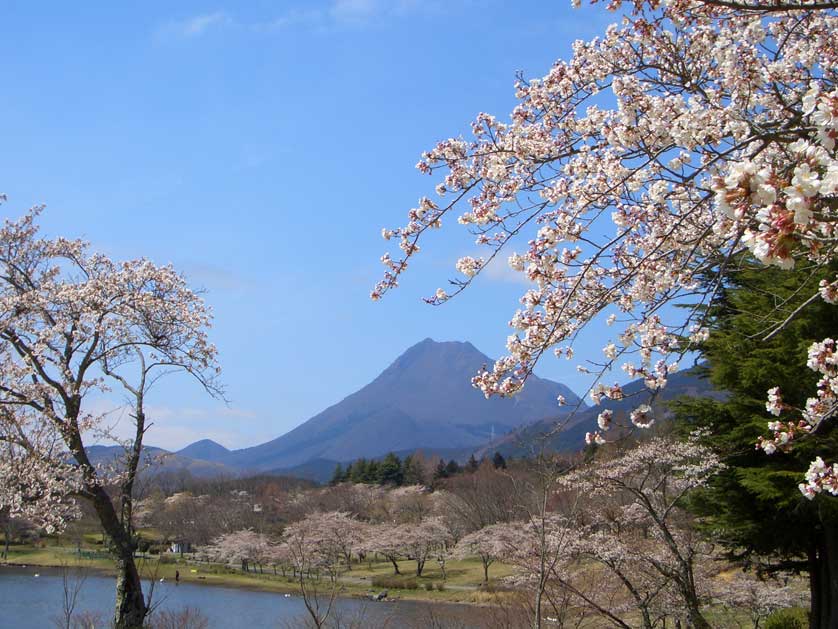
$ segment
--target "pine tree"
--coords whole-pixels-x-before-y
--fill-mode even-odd
[[[448,469],[444,459],[440,459],[436,467],[434,472],[433,479],[435,481],[448,477]]]
[[[403,482],[404,474],[401,459],[390,451],[378,466],[377,481],[380,484],[384,484],[400,486]]]
[[[332,478],[329,485],[336,485],[344,481],[345,479],[344,477],[345,473],[340,463],[338,463],[335,468]]]
[[[377,484],[379,481],[379,469],[380,465],[378,461],[372,460],[367,461],[365,470],[363,474],[363,482],[367,484]]]
[[[745,267],[733,275],[717,304],[708,313],[712,332],[700,351],[708,362],[705,369],[715,387],[729,395],[724,400],[703,399],[683,400],[672,405],[685,430],[706,428],[712,436],[706,441],[723,456],[727,468],[717,477],[711,487],[692,497],[692,508],[702,517],[706,527],[726,545],[732,558],[742,560],[771,558],[769,569],[797,569],[809,572],[812,597],[813,627],[831,627],[838,609],[838,591],[830,592],[830,583],[838,580],[838,510],[833,497],[804,498],[797,486],[815,455],[831,461],[838,459],[838,434],[830,421],[816,437],[797,441],[791,451],[768,455],[753,448],[759,436],[768,435],[767,422],[777,419],[766,411],[767,389],[779,384],[785,402],[801,408],[814,393],[817,375],[806,367],[807,347],[838,331],[838,309],[817,299],[769,340],[764,337],[817,290],[818,280],[825,275],[802,270],[791,272],[762,267],[758,271]]]
[[[476,472],[479,467],[479,464],[475,457],[473,453],[472,453],[469,459],[466,464],[465,468],[465,472],[470,473]]]
[[[507,465],[506,461],[500,452],[496,451],[494,454],[492,461],[495,469],[506,469]]]
[[[408,485],[422,485],[426,483],[425,474],[423,468],[416,456],[409,455],[404,459],[403,466],[403,484]]]
[[[367,468],[367,459],[361,458],[354,462],[351,468],[350,480],[354,483],[365,483],[368,471]]]

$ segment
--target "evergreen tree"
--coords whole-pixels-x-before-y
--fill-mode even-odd
[[[380,465],[378,461],[373,460],[369,460],[366,464],[362,482],[369,484],[377,484],[379,481],[379,469]]]
[[[447,464],[445,468],[446,470],[446,476],[449,477],[459,474],[462,470],[460,466],[456,461],[457,460],[451,459]]]
[[[820,496],[809,502],[797,488],[811,461],[818,455],[829,461],[838,459],[838,432],[828,422],[816,436],[797,440],[789,451],[767,455],[753,447],[761,435],[768,435],[767,422],[777,419],[766,411],[767,389],[779,384],[784,401],[800,409],[814,393],[817,375],[806,367],[807,347],[838,331],[838,309],[817,298],[771,339],[764,338],[817,290],[818,280],[825,275],[802,270],[792,272],[763,267],[757,270],[744,267],[725,285],[717,304],[708,313],[712,332],[700,351],[708,362],[705,369],[715,387],[729,395],[723,400],[704,399],[682,400],[672,405],[684,429],[709,428],[707,444],[719,450],[727,466],[710,487],[692,497],[692,506],[736,560],[771,559],[770,569],[797,569],[809,572],[812,597],[812,627],[830,627],[838,606],[838,509],[835,498]]]
[[[470,473],[476,472],[479,468],[479,464],[475,457],[473,453],[472,453],[469,459],[466,464],[465,468],[465,472]]]
[[[402,484],[404,475],[402,463],[398,456],[390,451],[378,466],[377,481],[380,484],[384,484],[400,486]]]
[[[506,469],[507,465],[506,461],[500,452],[496,451],[492,459],[495,469]]]
[[[363,457],[354,462],[351,468],[350,480],[354,483],[365,483],[367,475],[367,461]]]
[[[344,478],[345,474],[344,471],[340,463],[338,463],[335,468],[332,478],[329,485],[336,485],[344,481],[346,479]]]
[[[403,484],[408,485],[425,484],[424,470],[418,459],[412,455],[408,455],[404,460],[403,465]]]
[[[448,468],[444,460],[445,459],[440,459],[436,467],[434,472],[433,479],[435,481],[448,477]]]

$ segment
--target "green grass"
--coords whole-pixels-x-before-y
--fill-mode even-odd
[[[389,598],[444,602],[491,603],[494,596],[477,590],[482,580],[482,566],[479,560],[449,562],[446,566],[449,579],[444,582],[438,564],[427,562],[422,578],[415,577],[415,562],[409,561],[398,562],[403,575],[392,580],[394,567],[389,562],[355,563],[353,569],[341,574],[340,593],[344,596],[366,596],[369,591],[384,589],[372,585],[375,577],[387,578]],[[175,580],[175,572],[179,570],[181,582],[289,593],[298,592],[298,585],[288,577],[273,574],[273,569],[266,567],[263,573],[245,573],[217,564],[200,564],[190,563],[176,555],[164,555],[161,562],[156,555],[149,559],[138,558],[138,567],[144,578]],[[53,543],[44,547],[12,546],[6,563],[50,567],[66,565],[85,567],[102,572],[112,572],[114,568],[113,560],[102,556],[100,545],[92,548],[84,546],[80,557],[75,546],[58,546]],[[511,569],[501,564],[490,566],[490,578],[511,573]],[[417,587],[409,589],[397,587],[400,580],[417,583]],[[441,592],[438,587],[444,583],[444,588]],[[429,583],[433,589],[425,589]]]
[[[480,559],[469,559],[465,560],[451,561],[446,562],[447,585],[479,587],[483,580],[483,567]],[[352,570],[347,575],[368,577],[385,576],[393,575],[394,571],[391,562],[369,562],[354,563]],[[430,560],[425,565],[422,576],[418,578],[420,584],[427,580],[436,581],[443,581],[442,572],[437,562]],[[498,579],[513,574],[513,568],[501,563],[493,563],[489,568],[490,583]],[[415,577],[416,563],[412,561],[404,560],[398,562],[400,572],[407,577]]]

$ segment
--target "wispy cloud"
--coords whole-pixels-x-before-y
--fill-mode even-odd
[[[158,35],[183,39],[196,38],[213,30],[225,27],[233,27],[246,31],[267,33],[298,27],[324,28],[346,26],[362,26],[387,18],[400,17],[421,12],[439,12],[442,4],[429,0],[422,2],[415,0],[331,0],[316,6],[308,6],[304,8],[293,8],[282,14],[258,21],[249,21],[241,20],[223,11],[219,11],[166,22],[158,31]]]
[[[182,38],[193,38],[198,37],[214,29],[233,24],[232,18],[226,13],[222,11],[215,11],[217,12],[208,13],[177,20],[171,20],[165,23],[158,31],[159,35]]]
[[[341,22],[364,22],[378,15],[382,12],[382,3],[376,0],[335,0],[332,4],[329,10],[329,15],[335,20]]]
[[[146,416],[149,423],[144,443],[174,451],[200,439],[209,438],[231,448],[240,448],[265,441],[278,435],[268,433],[265,429],[243,431],[237,428],[241,422],[250,423],[258,418],[258,414],[250,409],[222,406],[211,408],[177,407],[161,405],[153,405],[146,408]],[[88,445],[98,443],[108,446],[116,441],[132,439],[135,433],[135,423],[129,406],[112,399],[99,398],[88,401],[87,411],[103,417],[102,428],[104,432],[89,433],[86,437]]]
[[[250,283],[243,277],[226,268],[202,261],[189,261],[181,266],[187,279],[193,288],[206,289],[214,293],[219,292],[231,292],[242,293],[251,287]]]
[[[529,285],[530,283],[525,273],[516,271],[509,266],[507,255],[500,254],[496,257],[487,265],[482,274],[489,280],[525,285]]]
[[[278,31],[298,26],[306,26],[322,24],[326,18],[326,14],[322,8],[310,8],[308,9],[294,9],[270,19],[244,24],[244,28],[257,32],[267,32]]]

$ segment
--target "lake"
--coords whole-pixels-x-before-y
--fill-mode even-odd
[[[155,586],[154,601],[160,603],[160,609],[175,611],[187,607],[198,608],[209,620],[211,629],[221,629],[276,627],[296,627],[307,612],[302,599],[298,596],[214,586],[206,586],[184,583],[157,582]],[[63,581],[59,570],[46,568],[0,567],[0,627],[19,629],[45,629],[53,626],[53,618],[60,616],[63,596]],[[337,601],[337,610],[343,618],[363,616],[363,627],[386,627],[393,628],[431,626],[430,618],[445,621],[443,626],[476,628],[485,626],[480,620],[484,612],[479,608],[461,605],[398,601],[377,603],[358,599],[342,598]],[[100,612],[109,620],[113,610],[116,578],[90,572],[83,584],[76,610]],[[148,583],[144,583],[144,592],[148,591]]]

